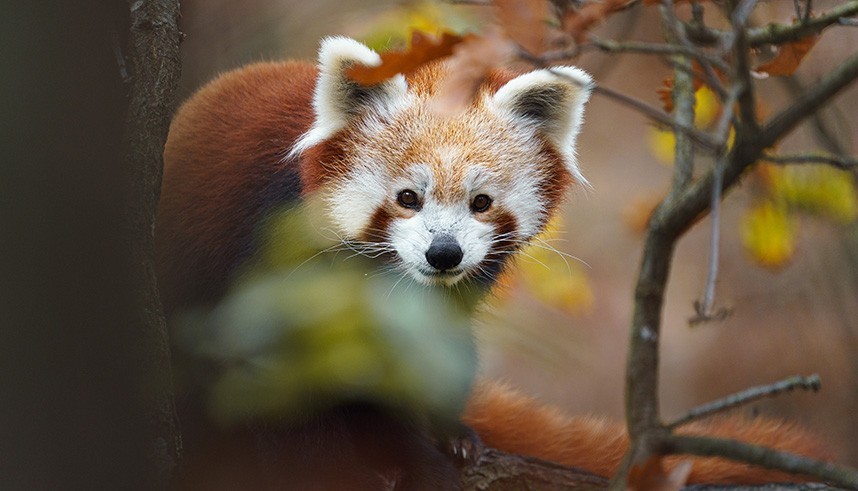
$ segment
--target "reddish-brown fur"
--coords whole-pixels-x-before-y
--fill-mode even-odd
[[[629,444],[624,425],[592,417],[571,417],[554,407],[546,405],[502,385],[491,383],[482,383],[475,389],[462,420],[475,430],[488,446],[584,469],[603,476],[612,476]],[[721,417],[681,427],[680,433],[727,438],[778,449],[805,456],[830,460],[831,454],[817,437],[795,425],[781,421],[762,418]],[[754,484],[805,481],[803,477],[717,458],[695,458],[684,456],[675,456],[664,459],[670,468],[682,460],[691,460],[693,464],[688,483]]]
[[[168,315],[175,307],[210,301],[221,295],[243,246],[242,240],[251,235],[259,219],[259,192],[272,175],[295,162],[280,163],[297,138],[312,124],[311,99],[317,70],[312,64],[299,62],[257,64],[222,76],[198,92],[183,108],[172,124],[164,155],[165,165],[157,222],[156,243],[159,285]]]
[[[164,181],[156,234],[160,286],[168,315],[177,307],[215,300],[221,295],[262,214],[260,190],[269,184],[270,175],[290,170],[301,175],[303,193],[312,192],[332,169],[321,166],[322,161],[336,168],[345,140],[343,132],[305,152],[300,165],[297,159],[284,159],[297,138],[311,127],[313,116],[311,100],[317,71],[313,65],[299,62],[257,64],[222,76],[197,93],[183,108],[173,123],[165,152]],[[571,418],[552,408],[497,385],[483,385],[477,389],[463,418],[489,446],[580,467],[602,475],[611,475],[628,443],[622,427],[586,418]],[[797,428],[773,421],[728,419],[687,428],[689,432],[731,437],[763,445],[770,445],[804,455],[827,457],[825,450],[814,437]],[[692,481],[748,483],[793,480],[787,475],[715,459],[696,459],[691,477]],[[554,165],[546,174],[545,188],[549,210],[555,209],[572,180],[558,153],[547,146],[545,151]],[[409,83],[420,91],[431,91],[439,75],[438,67],[429,67],[410,78]],[[499,209],[495,218],[501,233],[516,228],[514,215]],[[498,73],[488,79],[485,90],[496,91],[511,75]],[[371,225],[382,229],[392,217],[391,210],[378,210]]]

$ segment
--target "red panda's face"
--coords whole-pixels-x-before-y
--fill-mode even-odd
[[[572,150],[590,85],[589,76],[574,68],[559,68],[556,74],[541,70],[512,79],[495,92],[483,90],[471,108],[458,116],[438,115],[430,109],[432,83],[415,77],[411,86],[400,76],[373,88],[358,87],[343,77],[342,68],[352,63],[374,64],[378,55],[352,40],[333,38],[323,42],[319,80],[315,96],[316,122],[295,148],[318,166],[318,191],[327,203],[330,217],[345,241],[370,253],[392,257],[396,265],[411,278],[424,283],[452,285],[468,277],[491,282],[511,254],[541,230],[570,184],[582,180]],[[441,70],[434,68],[422,78],[440,76]]]

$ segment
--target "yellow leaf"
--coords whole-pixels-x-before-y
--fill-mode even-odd
[[[815,165],[811,166],[797,166],[775,167],[768,170],[768,180],[773,198],[784,201],[790,207],[817,214],[840,223],[848,223],[858,218],[858,195],[856,189],[854,176],[849,172],[840,170],[824,165]]]
[[[416,31],[428,33],[435,36],[440,36],[444,30],[451,30],[455,32],[463,32],[475,30],[481,25],[473,15],[466,11],[453,5],[428,0],[426,1],[410,1],[386,8],[376,14],[369,14],[364,18],[357,19],[352,25],[361,31],[356,34],[364,44],[379,52],[406,45],[409,41],[411,32]]]
[[[695,93],[695,101],[696,99],[694,126],[700,128],[705,128],[714,123],[720,112],[721,106],[717,96],[708,86],[702,85]]]
[[[797,226],[793,218],[789,214],[785,206],[767,200],[750,208],[742,219],[742,239],[746,250],[757,263],[764,267],[772,269],[778,269],[784,266],[792,256],[795,250],[795,234]]]
[[[652,127],[650,131],[649,143],[650,149],[653,154],[660,163],[667,165],[672,165],[674,160],[676,142],[674,133],[672,131],[656,127]]]

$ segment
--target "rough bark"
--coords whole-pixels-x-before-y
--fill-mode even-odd
[[[130,29],[128,47],[128,57],[131,81],[129,106],[125,138],[125,160],[130,172],[131,191],[128,213],[131,225],[135,294],[140,316],[138,325],[144,346],[141,360],[150,382],[149,407],[150,429],[153,438],[152,463],[160,482],[165,484],[181,453],[181,439],[177,425],[170,369],[170,350],[165,322],[158,294],[154,268],[153,230],[163,165],[163,147],[166,140],[181,68],[179,53],[180,35],[178,26],[179,5],[177,0],[128,1],[130,12]]]

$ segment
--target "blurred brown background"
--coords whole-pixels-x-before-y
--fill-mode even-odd
[[[718,305],[731,307],[735,313],[726,321],[689,328],[686,320],[693,315],[692,303],[702,295],[707,265],[709,222],[704,220],[679,243],[668,291],[662,342],[661,398],[664,418],[670,419],[703,402],[795,374],[820,373],[824,386],[819,394],[791,394],[753,405],[761,412],[799,420],[822,433],[832,443],[845,463],[858,464],[858,230],[855,225],[840,226],[812,217],[802,217],[796,254],[787,266],[775,272],[760,268],[748,258],[740,242],[740,217],[753,199],[753,186],[746,184],[727,197],[723,210],[721,271],[716,296]],[[498,310],[486,312],[480,322],[483,370],[490,376],[502,377],[527,392],[576,413],[594,413],[622,419],[624,368],[633,289],[643,237],[630,226],[628,217],[666,193],[671,170],[654,158],[648,144],[652,129],[644,117],[598,95],[590,104],[580,143],[580,162],[594,189],[581,191],[570,199],[563,238],[554,246],[585,261],[594,302],[575,315],[539,303],[525,288],[514,288]],[[219,72],[253,61],[294,57],[312,58],[320,37],[334,33],[366,38],[381,30],[403,28],[415,6],[385,1],[189,0],[183,1],[184,73],[180,99]],[[670,70],[659,58],[633,55],[613,56],[587,52],[577,63],[592,73],[599,83],[657,105],[656,90]],[[858,28],[836,27],[826,32],[795,75],[806,86],[858,48]],[[595,32],[604,39],[624,35],[629,39],[660,41],[660,28],[657,10],[639,8],[613,18]],[[852,152],[858,131],[858,85],[846,90],[824,114],[839,142]],[[774,112],[792,97],[782,80],[771,79],[758,83],[762,103]],[[793,16],[792,2],[763,2],[752,19],[788,22]],[[448,19],[474,21],[487,13],[479,7],[432,6],[428,10]],[[821,149],[810,130],[802,127],[781,144],[783,152]],[[837,2],[817,2],[813,5],[818,12]]]

